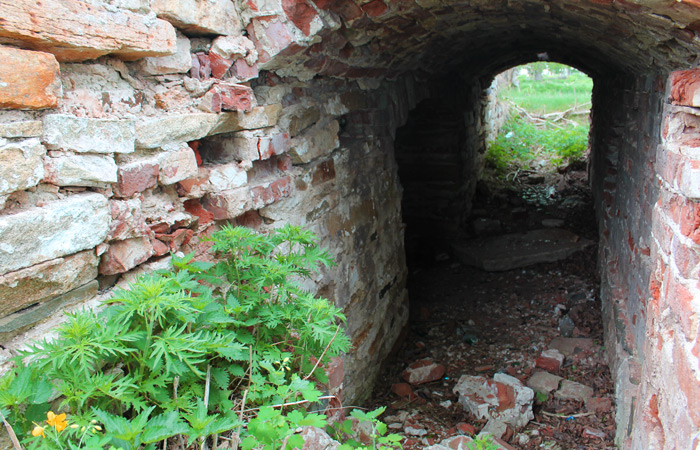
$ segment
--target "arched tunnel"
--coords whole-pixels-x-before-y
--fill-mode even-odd
[[[317,290],[345,310],[354,350],[341,362],[335,388],[349,401],[367,398],[384,360],[398,341],[409,319],[402,188],[396,147],[397,131],[420,105],[439,105],[427,113],[436,126],[457,126],[460,136],[456,157],[444,159],[437,151],[410,155],[416,169],[455,180],[458,186],[447,194],[426,189],[408,209],[441,238],[463,225],[474,198],[485,144],[484,93],[495,75],[512,67],[544,58],[576,67],[593,78],[589,173],[599,237],[597,262],[606,353],[614,381],[618,446],[625,449],[700,449],[700,295],[698,279],[700,233],[699,96],[700,4],[694,0],[498,0],[275,0],[195,1],[197,8],[158,2],[68,1],[0,3],[0,50],[14,66],[0,71],[0,215],[0,344],[11,350],[32,337],[31,325],[42,322],[67,305],[89,300],[132,273],[158,267],[170,251],[207,253],[202,236],[226,221],[264,229],[291,222],[313,229],[338,262],[316,279]],[[38,265],[59,260],[83,269],[80,281],[62,282],[24,302],[14,302],[25,282],[37,287]],[[42,308],[66,292],[84,289],[79,300],[63,300],[30,317],[21,308]],[[451,214],[437,211],[447,201]],[[16,73],[39,73],[26,79]]]

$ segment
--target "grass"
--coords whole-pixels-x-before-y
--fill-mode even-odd
[[[494,141],[489,143],[486,155],[486,165],[499,179],[518,169],[529,169],[533,160],[545,158],[551,162],[550,167],[555,168],[561,164],[583,159],[587,149],[589,128],[587,112],[590,108],[593,81],[583,73],[559,64],[545,63],[535,63],[517,68],[519,85],[501,89],[498,93],[498,98],[512,103],[511,115],[505,123]],[[584,113],[561,117],[564,111],[579,111]],[[533,74],[538,71],[543,72],[540,80],[536,80]]]
[[[559,78],[555,76],[545,76],[542,81],[537,81],[525,75],[519,75],[520,87],[505,89],[499,93],[499,98],[515,103],[530,112],[538,115],[567,110],[575,106],[581,107],[590,106],[593,81],[583,73],[576,71],[567,78]]]

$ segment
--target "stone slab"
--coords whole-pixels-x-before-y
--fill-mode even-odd
[[[98,281],[92,280],[85,285],[40,304],[0,319],[0,343],[5,343],[15,336],[23,332],[66,307],[77,303],[85,301],[97,295],[98,289]]]
[[[558,389],[559,385],[563,378],[545,371],[537,371],[527,380],[527,386],[534,390],[536,392],[544,394],[548,394]]]
[[[40,182],[44,175],[44,169],[43,158],[46,153],[45,147],[35,138],[25,140],[10,142],[5,145],[0,145],[0,195],[7,194],[20,190],[35,186]]]
[[[591,338],[573,338],[559,337],[554,339],[549,343],[548,348],[557,350],[566,357],[570,357],[581,352],[592,352],[596,346]]]
[[[553,262],[565,259],[575,253],[593,244],[592,241],[582,238],[568,231],[559,229],[541,229],[523,233],[517,233],[482,239],[476,239],[453,244],[453,249],[457,258],[463,263],[488,271],[504,271],[545,262]]]
[[[235,112],[219,114],[219,119],[215,127],[212,129],[210,134],[216,134],[227,133],[245,130],[250,130],[273,127],[278,123],[282,110],[282,106],[278,104],[272,104],[255,107],[249,112]]]
[[[117,182],[117,166],[113,157],[104,155],[84,154],[66,154],[58,156],[46,158],[45,163],[45,182],[61,186],[71,186],[104,187],[108,184]]]
[[[580,383],[564,379],[562,380],[560,388],[554,394],[556,398],[566,400],[587,401],[593,397],[594,393],[593,389]]]
[[[198,169],[196,157],[194,151],[185,143],[181,143],[166,147],[159,158],[159,182],[164,185],[169,185],[186,179],[198,177]]]
[[[330,153],[339,146],[339,140],[338,135],[339,129],[339,125],[338,121],[334,120],[328,123],[318,123],[310,127],[304,132],[292,140],[289,152],[295,163],[307,163],[317,158]]]
[[[168,144],[173,144],[181,142],[187,142],[199,139],[208,135],[218,122],[219,118],[217,114],[209,113],[192,113],[157,117],[140,118],[136,123],[136,146],[140,148],[152,149],[161,147]]]
[[[100,4],[84,2],[77,0],[43,0],[39,2],[32,0],[0,0],[0,9],[3,19],[0,23],[0,38],[11,43],[53,53],[59,61],[82,61],[95,58],[107,54],[114,54],[124,59],[134,59],[150,56],[163,56],[175,53],[176,47],[175,29],[167,22],[148,15],[141,15],[121,10],[110,10]]]
[[[27,120],[25,121],[18,121],[7,123],[0,123],[0,137],[11,138],[20,138],[41,137],[43,133],[43,123],[39,120]]]
[[[233,1],[229,0],[181,0],[177,1],[167,0],[151,0],[151,7],[157,16],[170,22],[178,28],[191,34],[199,34],[240,35],[242,30],[239,16]]]
[[[98,276],[97,270],[98,260],[94,251],[89,250],[77,254],[55,259],[0,276],[0,318],[8,315],[49,298],[62,294],[87,283]]]
[[[59,65],[55,57],[51,54],[0,46],[0,95],[0,108],[19,109],[43,109],[56,107],[62,94]]]
[[[135,131],[134,122],[129,119],[105,119],[83,118],[61,114],[52,114],[44,117],[43,128],[44,126],[43,140],[48,149],[64,150],[82,153],[83,152],[108,154],[115,153],[130,153],[134,151]]]
[[[178,32],[176,44],[176,53],[172,55],[159,57],[149,57],[142,60],[139,65],[142,72],[149,75],[160,75],[169,74],[186,73],[190,70],[192,65],[191,44],[189,39]]]
[[[92,248],[103,242],[108,232],[111,219],[107,200],[102,194],[87,193],[73,196],[14,214],[0,217],[0,273],[5,273],[46,261]]]

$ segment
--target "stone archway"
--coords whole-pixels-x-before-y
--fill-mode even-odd
[[[291,221],[315,229],[340,262],[319,281],[319,289],[346,309],[355,349],[344,361],[346,398],[360,398],[367,393],[378,364],[390,350],[407,319],[399,181],[393,151],[394,132],[417,103],[459,83],[465,93],[462,105],[478,133],[478,106],[468,92],[480,92],[479,80],[546,52],[549,58],[581,68],[595,78],[592,176],[601,233],[600,268],[609,354],[617,383],[619,442],[623,448],[695,448],[699,443],[700,404],[698,256],[697,167],[699,14],[696,1],[610,1],[303,0],[79,2],[81,1],[3,2],[0,26],[0,56],[9,63],[0,68],[0,231],[0,341],[9,350],[42,331],[35,327],[69,305],[90,300],[119,277],[167,263],[167,251],[205,251],[198,238],[224,219],[262,228]]]

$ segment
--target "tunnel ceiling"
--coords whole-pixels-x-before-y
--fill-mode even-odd
[[[282,0],[282,7],[290,21],[296,26],[296,41],[285,48],[276,48],[274,40],[280,38],[278,29],[273,32],[272,19],[265,15],[265,4],[274,2],[257,2],[249,30],[263,55],[271,48],[280,52],[261,66],[287,75],[309,77],[320,74],[345,78],[394,77],[406,71],[423,71],[429,74],[444,73],[456,69],[473,71],[477,75],[493,74],[510,66],[536,60],[538,53],[547,52],[549,59],[573,65],[593,75],[614,72],[661,72],[697,66],[700,43],[700,2],[671,0],[630,2],[605,0],[585,1],[558,0],[554,1],[434,0],[393,0],[385,3],[379,0],[314,0],[315,7],[308,3]]]

